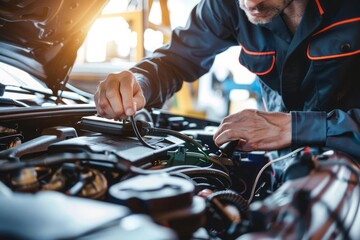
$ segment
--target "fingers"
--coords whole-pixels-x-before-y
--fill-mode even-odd
[[[98,114],[102,116],[107,118],[118,119],[125,119],[129,116],[134,115],[136,111],[144,106],[145,100],[141,89],[134,76],[130,71],[125,71],[115,74],[111,74],[103,81],[99,83],[97,90],[94,96],[96,107]]]
[[[237,140],[241,138],[246,140],[245,137],[247,129],[245,129],[243,124],[247,122],[252,117],[248,116],[252,114],[249,110],[245,110],[240,112],[239,112],[228,116],[223,119],[218,129],[215,133],[213,137],[214,140],[217,146],[219,146],[226,142],[234,140]],[[250,110],[253,111],[255,110]]]
[[[106,92],[104,90],[105,87],[104,86],[100,86],[104,83],[100,83],[98,87],[98,89],[94,96],[94,100],[96,105],[97,111],[99,115],[108,118],[112,118],[116,115],[115,114],[112,109],[109,101],[106,96]]]
[[[139,85],[138,84],[134,86],[134,100],[133,102],[135,111],[139,110],[145,106],[145,98],[141,89]]]
[[[133,81],[136,81],[133,79],[130,80],[132,81],[123,81],[121,82],[121,86],[119,89],[118,93],[122,95],[121,96],[122,105],[120,106],[117,105],[113,107],[115,107],[120,110],[121,110],[122,113],[125,113],[125,115],[130,116],[134,115],[136,111],[134,104],[133,95],[134,95],[133,90]],[[130,78],[134,78],[131,76],[126,76],[126,79]]]
[[[230,141],[239,140],[238,149],[245,151],[260,150],[272,150],[290,146],[291,142],[291,117],[289,114],[281,113],[270,113],[254,110],[245,110],[224,118],[213,138],[216,145],[220,146],[225,143]]]
[[[249,140],[248,139],[249,132],[245,129],[242,129],[241,127],[234,123],[235,124],[223,124],[219,127],[217,136],[214,136],[214,140],[215,144],[219,147],[224,144],[231,141],[239,140],[238,144],[236,148],[243,150],[245,150],[244,147],[246,147]]]

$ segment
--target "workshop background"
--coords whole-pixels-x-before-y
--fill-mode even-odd
[[[129,0],[125,1],[111,0],[91,28],[83,45],[78,52],[78,56],[70,77],[70,83],[90,93],[94,93],[99,82],[104,79],[111,72],[117,72],[127,69],[145,56],[149,55],[157,48],[169,41],[171,30],[178,26],[184,26],[191,10],[200,0]],[[239,64],[238,57],[241,50],[240,46],[230,48],[225,53],[218,55],[210,72],[194,83],[185,83],[182,88],[163,108],[173,113],[218,121],[227,115],[247,108],[262,109],[261,92],[258,84],[255,80],[255,75]]]

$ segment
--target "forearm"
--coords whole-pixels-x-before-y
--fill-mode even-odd
[[[161,53],[155,52],[153,56],[145,59],[134,66],[130,71],[133,72],[143,91],[146,101],[146,108],[157,107],[161,107],[165,102],[168,99],[181,88],[183,81],[193,81],[202,75],[204,70],[200,69],[184,59],[171,53]]]
[[[209,71],[216,55],[230,47],[239,44],[234,36],[234,20],[230,16],[229,11],[234,11],[235,7],[233,2],[224,3],[216,0],[206,0],[199,3],[193,10],[185,27],[176,28],[172,33],[171,40],[168,44],[156,50],[152,56],[141,61],[130,70],[135,73],[145,95],[147,107],[159,107],[170,97],[181,88],[183,81],[194,81]]]

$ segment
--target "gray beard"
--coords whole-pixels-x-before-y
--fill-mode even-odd
[[[249,21],[254,24],[265,24],[271,22],[273,18],[274,18],[282,13],[284,9],[288,7],[294,0],[284,0],[282,6],[285,6],[281,9],[277,8],[272,8],[268,9],[268,7],[262,3],[259,4],[255,9],[259,11],[260,12],[266,10],[270,10],[276,13],[269,19],[267,19],[263,21],[254,21],[247,11],[250,10],[246,8],[244,4],[244,0],[239,0],[239,5],[241,9],[245,12]]]

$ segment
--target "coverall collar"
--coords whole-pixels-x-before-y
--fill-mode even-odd
[[[318,0],[310,0],[307,5],[303,17],[297,30],[293,36],[280,14],[276,17],[270,22],[266,24],[263,24],[263,26],[271,31],[276,35],[289,44],[291,44],[289,51],[296,48],[298,44],[308,37],[317,29],[320,24],[322,20],[323,12],[322,7]]]

